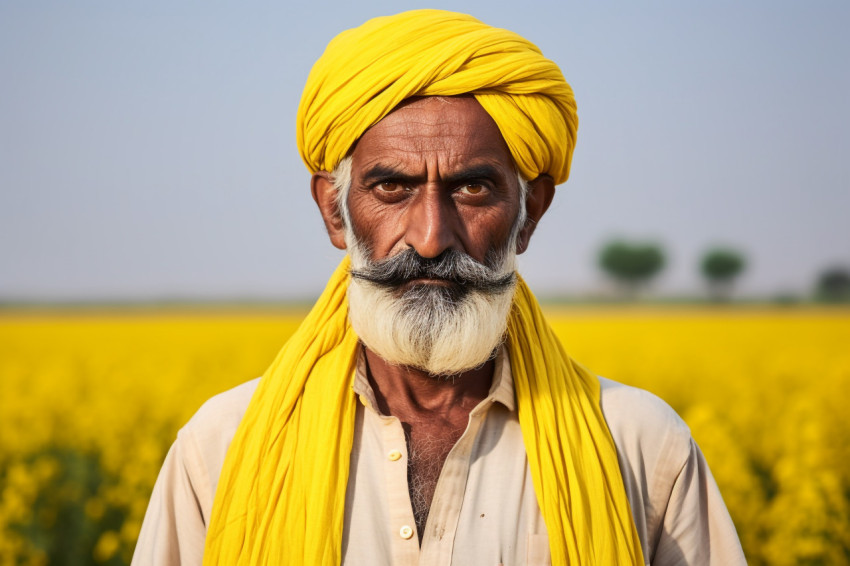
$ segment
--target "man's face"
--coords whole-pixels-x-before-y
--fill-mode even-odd
[[[486,363],[502,340],[515,285],[516,236],[525,218],[519,180],[506,146],[494,123],[473,98],[420,100],[399,108],[363,136],[351,156],[351,184],[347,194],[341,194],[341,207],[347,217],[346,242],[352,257],[352,281],[349,288],[349,319],[362,341],[387,362],[420,368],[434,375],[454,375]]]
[[[450,248],[462,252],[484,264],[489,256],[506,246],[520,209],[520,186],[511,155],[495,123],[473,97],[442,98],[428,97],[405,104],[391,113],[370,129],[359,139],[351,155],[352,181],[348,202],[351,224],[357,239],[370,250],[372,260],[379,260],[411,248],[424,258],[435,258]]]
[[[323,171],[313,176],[312,189],[335,247],[348,248],[352,258],[351,281],[348,292],[350,322],[363,343],[389,363],[419,368],[433,375],[455,375],[486,363],[503,339],[515,287],[515,255],[524,251],[535,225],[550,203],[555,188],[550,177],[542,176],[528,184],[518,176],[509,150],[494,122],[473,97],[423,98],[403,104],[361,136],[352,152],[331,175]]]

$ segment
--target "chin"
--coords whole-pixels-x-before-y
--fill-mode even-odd
[[[435,376],[453,376],[479,367],[491,359],[503,340],[516,285],[496,292],[469,290],[447,281],[416,280],[397,290],[390,290],[362,280],[353,280],[349,286],[349,316],[352,327],[366,347],[391,364],[417,368]]]

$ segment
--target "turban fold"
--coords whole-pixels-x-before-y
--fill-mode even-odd
[[[530,180],[547,173],[559,184],[567,181],[578,123],[573,92],[555,63],[544,57],[536,46],[513,32],[489,26],[468,15],[438,10],[414,10],[392,16],[375,18],[334,38],[311,70],[299,106],[297,118],[297,142],[303,160],[311,172],[333,170],[367,129],[382,119],[405,99],[422,96],[473,95],[496,123],[521,174]]]

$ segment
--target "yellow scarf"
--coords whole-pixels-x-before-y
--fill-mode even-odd
[[[348,258],[336,270],[318,302],[263,376],[228,450],[216,493],[205,547],[204,564],[336,565],[340,563],[345,500],[357,400],[351,388],[358,340],[347,320]],[[618,465],[615,446],[601,412],[599,379],[569,358],[543,317],[537,302],[524,282],[520,279],[508,325],[508,345],[517,397],[519,418],[537,497],[549,534],[553,565],[643,565],[642,553]]]

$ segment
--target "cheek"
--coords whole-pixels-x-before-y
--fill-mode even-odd
[[[398,233],[400,224],[398,212],[374,199],[362,198],[362,194],[356,197],[353,193],[349,198],[349,209],[351,217],[353,232],[360,242],[370,248],[373,252],[373,259],[387,255],[403,235]]]
[[[475,210],[463,215],[463,225],[466,229],[465,242],[467,249],[465,251],[481,262],[488,252],[495,250],[501,250],[508,242],[518,211],[501,208],[482,210]]]

